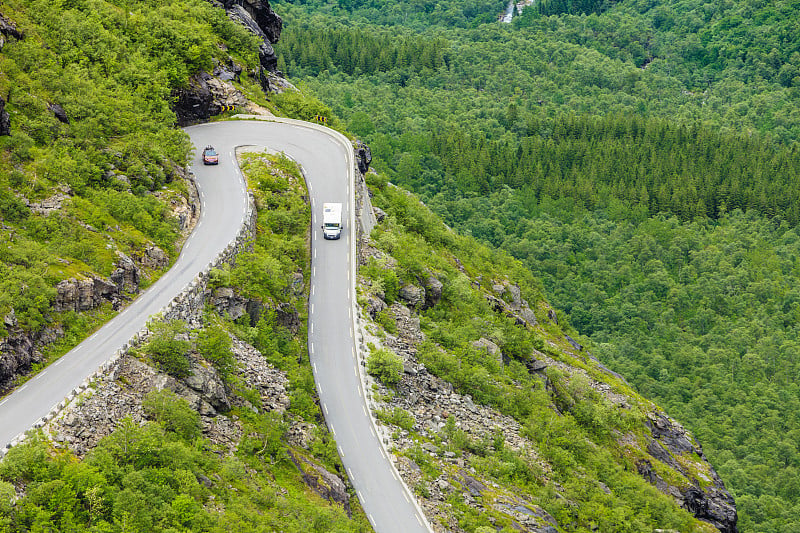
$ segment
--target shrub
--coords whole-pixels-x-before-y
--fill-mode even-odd
[[[232,350],[232,343],[229,335],[222,327],[216,324],[211,324],[198,333],[196,341],[198,351],[204,358],[212,363],[219,373],[223,380],[228,381],[235,368],[236,362]]]
[[[383,383],[387,385],[394,385],[400,382],[403,371],[403,363],[401,358],[395,354],[385,349],[379,349],[372,352],[367,359],[367,372],[378,379]]]
[[[149,417],[154,419],[167,431],[174,433],[186,441],[190,441],[199,436],[200,423],[198,413],[193,410],[187,401],[179,397],[173,392],[165,389],[160,391],[152,391],[147,394],[142,404],[145,414]]]
[[[154,334],[143,350],[161,369],[175,377],[180,378],[188,376],[190,372],[190,363],[187,355],[192,346],[188,341],[175,338],[186,332],[186,325],[184,321],[174,320],[166,322],[160,322],[150,326]]]
[[[400,408],[394,408],[390,411],[380,410],[376,412],[376,417],[381,420],[388,423],[399,427],[407,431],[411,431],[416,423],[415,417],[409,412]]]

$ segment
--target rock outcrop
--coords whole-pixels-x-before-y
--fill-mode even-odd
[[[110,275],[110,280],[117,288],[120,293],[137,293],[139,289],[140,273],[139,269],[132,259],[122,252],[116,251],[117,260],[115,264],[116,268]]]
[[[355,146],[355,154],[358,168],[362,175],[364,175],[368,172],[370,163],[371,163],[372,159],[371,151],[368,145],[367,145],[361,141],[356,141]]]
[[[175,100],[174,109],[179,125],[183,126],[205,120],[231,106],[244,111],[249,109],[250,102],[244,95],[229,82],[216,78],[207,72],[202,71],[189,78],[186,87],[174,93]]]
[[[108,301],[118,305],[120,294],[119,287],[113,283],[100,277],[89,277],[80,279],[72,278],[61,281],[56,287],[57,293],[53,308],[55,312],[72,311],[80,312],[93,309]]]
[[[51,103],[46,107],[52,112],[56,119],[65,124],[69,124],[70,122],[69,118],[66,113],[65,109],[59,104],[55,103]]]
[[[12,387],[17,376],[28,372],[33,364],[41,361],[41,355],[38,348],[54,341],[62,335],[60,328],[47,328],[34,332],[27,332],[20,328],[13,309],[3,318],[3,326],[9,334],[4,338],[0,339],[0,393],[4,393]]]
[[[9,113],[5,110],[6,101],[0,96],[0,136],[9,136],[11,133],[11,122]]]
[[[230,19],[240,24],[261,40],[259,47],[259,65],[258,72],[254,73],[259,79],[264,92],[270,91],[270,79],[277,78],[277,56],[272,45],[278,41],[282,28],[282,20],[271,8],[269,3],[265,0],[208,0],[212,4],[225,9]],[[226,100],[218,98],[221,87],[210,87],[211,78],[223,85],[238,78],[241,68],[232,61],[227,65],[219,64],[215,67],[213,76],[205,72],[200,72],[191,78],[187,88],[175,93],[176,103],[174,108],[180,125],[186,125],[205,119],[220,112],[223,106],[246,106],[245,102],[232,101],[231,97]]]
[[[19,31],[15,23],[0,13],[0,51],[8,38],[13,38],[18,40],[23,38],[23,33]],[[11,134],[11,122],[9,113],[5,108],[6,104],[6,100],[0,95],[0,136],[7,136]]]
[[[271,8],[269,3],[264,0],[224,0],[223,4],[230,18],[246,27],[253,34],[261,38],[262,42],[259,46],[259,57],[261,68],[260,77],[264,90],[269,90],[269,83],[265,72],[277,73],[277,58],[272,44],[278,42],[282,29],[282,20]]]
[[[19,40],[23,38],[23,33],[19,30],[14,22],[6,17],[0,12],[0,49],[1,51],[7,39],[12,38]]]
[[[672,495],[682,502],[682,506],[698,518],[712,524],[723,533],[736,533],[738,518],[734,500],[714,469],[705,467],[707,463],[701,447],[681,425],[671,418],[661,413],[650,414],[647,424],[653,438],[648,442],[647,451],[656,459],[670,466],[682,474],[694,484],[688,487],[677,487],[669,485],[649,468],[646,460],[637,465],[637,470],[662,491]],[[691,457],[700,457],[700,464],[687,464]],[[680,462],[677,457],[684,458]]]
[[[302,475],[304,483],[320,496],[332,503],[340,504],[350,516],[349,497],[347,490],[347,486],[340,477],[332,473],[309,457],[301,454],[295,451],[289,450],[289,457]]]

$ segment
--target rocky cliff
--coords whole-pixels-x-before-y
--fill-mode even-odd
[[[247,112],[253,111],[247,98],[230,83],[238,80],[243,69],[231,60],[226,64],[217,64],[211,73],[201,71],[190,78],[187,87],[174,93],[175,101],[173,108],[176,113],[179,125],[186,125],[205,120],[231,107]],[[275,80],[280,77],[277,69],[277,57],[272,45],[278,41],[282,28],[282,20],[271,8],[267,1],[257,0],[226,0],[222,2],[215,0],[209,0],[212,4],[225,9],[230,19],[240,24],[261,40],[259,47],[259,69],[255,74],[259,80],[263,91],[269,92],[272,86],[270,80]]]

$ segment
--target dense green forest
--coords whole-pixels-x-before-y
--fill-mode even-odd
[[[800,5],[796,2],[631,2],[549,2],[523,12],[512,24],[450,25],[431,19],[427,25],[395,19],[368,23],[359,7],[333,3],[281,4],[286,20],[285,38],[279,45],[282,66],[330,106],[372,147],[375,164],[395,182],[415,190],[452,227],[509,251],[543,279],[547,296],[586,337],[587,348],[694,430],[739,503],[741,531],[795,531],[800,500],[794,481],[800,458],[795,436],[800,427],[796,414],[798,279],[796,237],[800,131],[798,61]],[[426,52],[408,60],[396,52],[414,37]],[[357,66],[338,59],[355,45],[370,51]]]

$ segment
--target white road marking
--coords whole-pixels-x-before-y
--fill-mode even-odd
[[[315,313],[314,312],[314,305],[312,302],[311,307],[311,314]]]
[[[1,401],[0,402],[0,406],[4,405],[3,404],[7,402],[8,398],[5,399]]]
[[[34,379],[34,380],[38,380],[39,379],[46,373],[46,370],[42,370]]]
[[[326,415],[328,415],[328,410],[327,405],[323,403],[323,408],[325,412]]]
[[[25,387],[26,389],[28,385],[26,382],[26,384],[19,388],[18,391],[21,391],[25,389]]]
[[[424,525],[418,514],[415,514],[417,520],[421,526],[425,526]]]
[[[363,411],[365,416],[368,416],[365,406],[362,403],[362,411]]]
[[[312,344],[310,344],[310,351],[313,356],[314,353],[314,345]]]
[[[313,322],[310,327],[310,334],[313,334],[314,326]]]
[[[316,363],[313,363],[313,367],[316,374],[318,372],[317,368]]]
[[[377,436],[374,430],[374,428],[370,426],[370,430],[373,436],[377,438]]]
[[[316,276],[316,267],[314,267],[316,266],[312,267],[312,275],[315,276]]]
[[[317,256],[317,250],[315,247],[314,252],[314,258],[318,257]]]
[[[315,285],[312,285],[311,292],[312,295],[316,294],[315,293]]]
[[[56,366],[60,364],[64,360],[63,356],[62,358],[60,358],[55,362],[54,362],[52,366]]]
[[[342,450],[341,446],[337,446],[338,450],[339,450],[340,456],[341,457],[343,458],[345,455],[343,449]]]
[[[399,481],[399,479],[394,469],[391,470],[391,471],[394,478],[398,481]]]
[[[403,495],[407,502],[410,503],[410,500],[407,495],[405,491],[403,491]]]
[[[357,390],[358,390],[359,397],[363,398],[361,388],[360,386]]]

